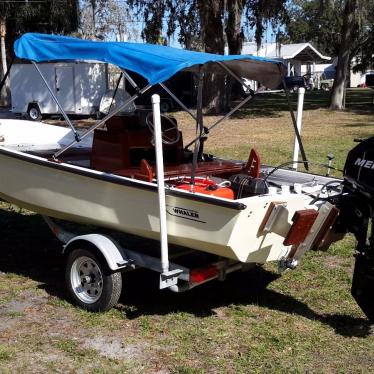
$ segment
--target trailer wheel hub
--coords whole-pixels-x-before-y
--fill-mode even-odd
[[[76,296],[82,301],[86,303],[93,303],[97,301],[100,297],[102,293],[103,287],[103,279],[101,270],[97,263],[91,258],[84,256],[77,258],[74,262],[71,268],[70,277],[72,288]]]

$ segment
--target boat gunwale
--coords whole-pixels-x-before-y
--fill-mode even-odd
[[[82,167],[77,165],[73,165],[62,162],[54,162],[42,157],[26,153],[0,146],[0,155],[17,159],[46,167],[63,171],[111,183],[125,186],[133,188],[138,188],[151,191],[157,191],[157,184],[138,180],[125,177]],[[241,202],[225,200],[213,196],[198,194],[194,194],[180,190],[167,188],[165,191],[166,195],[171,196],[175,196],[187,199],[219,206],[236,210],[244,210],[248,207]]]

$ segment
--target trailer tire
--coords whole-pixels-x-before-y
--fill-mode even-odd
[[[33,104],[35,105],[29,105],[28,109],[27,110],[27,118],[30,120],[34,121],[38,121],[42,119],[42,115],[38,106],[38,105]]]
[[[162,113],[166,113],[170,111],[171,109],[171,105],[168,101],[162,100],[161,101],[160,106],[160,110]]]
[[[68,254],[66,266],[65,277],[66,284],[70,297],[75,304],[86,310],[93,312],[102,312],[107,311],[117,304],[122,291],[122,276],[120,272],[111,272],[108,267],[105,260],[93,250],[87,246],[87,248],[80,248],[74,249]]]

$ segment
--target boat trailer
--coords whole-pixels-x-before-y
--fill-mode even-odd
[[[160,289],[167,288],[174,292],[179,293],[187,291],[213,280],[225,281],[227,275],[238,270],[247,271],[256,265],[241,262],[186,248],[176,248],[170,256],[169,271],[165,274],[160,256],[154,253],[160,250],[154,246],[152,255],[145,252],[148,248],[134,250],[123,244],[116,238],[109,234],[95,233],[78,235],[68,231],[61,225],[49,217],[42,216],[53,233],[63,244],[62,252],[66,259],[65,277],[69,292],[77,305],[89,311],[100,312],[106,311],[115,306],[119,299],[122,287],[121,273],[127,272],[141,268],[148,269],[160,273]],[[191,263],[191,257],[195,257],[193,262],[194,266],[189,266],[183,263]],[[140,247],[142,246],[142,238],[137,239]],[[102,278],[106,278],[104,283]]]

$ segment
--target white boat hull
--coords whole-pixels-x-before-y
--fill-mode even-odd
[[[159,239],[159,224],[158,201],[156,185],[87,169],[67,164],[60,164],[38,157],[12,150],[0,149],[0,198],[41,214],[70,221],[94,225],[154,239]],[[291,248],[283,246],[284,237],[275,233],[261,234],[259,228],[272,201],[282,201],[286,203],[289,214],[288,219],[289,224],[295,210],[304,209],[308,201],[305,196],[300,194],[268,195],[256,196],[234,201],[197,195],[191,197],[191,193],[178,190],[169,190],[166,197],[167,211],[168,240],[172,243],[215,254],[244,262],[255,262],[262,263],[283,258]]]

